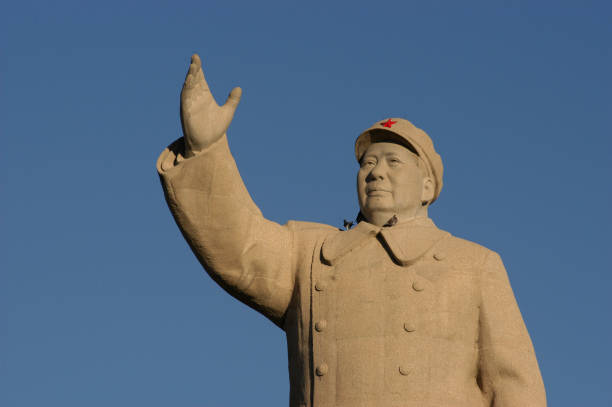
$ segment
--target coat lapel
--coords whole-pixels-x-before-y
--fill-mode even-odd
[[[386,244],[391,255],[397,263],[403,266],[409,266],[413,264],[427,252],[439,241],[443,238],[449,235],[449,233],[438,229],[430,219],[417,219],[410,222],[399,224],[393,227],[387,228],[383,228],[380,232]]]
[[[363,244],[370,238],[375,237],[379,232],[381,228],[363,221],[355,227],[347,231],[338,232],[333,234],[326,239],[323,244],[321,253],[324,260],[330,265],[334,265],[336,261],[351,251],[359,247]]]
[[[413,264],[436,244],[440,240],[450,233],[439,230],[429,218],[424,219],[417,219],[390,227],[379,227],[363,221],[349,231],[334,233],[324,241],[321,253],[325,262],[330,265],[334,265],[339,259],[355,249],[359,248],[369,239],[380,235],[384,241],[386,249],[393,260],[403,266],[409,266]]]

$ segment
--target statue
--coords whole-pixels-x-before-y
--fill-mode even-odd
[[[428,217],[428,206],[438,198],[442,187],[443,164],[427,134],[402,118],[384,118],[362,133],[356,140],[355,153],[360,166],[356,177],[360,210],[356,226],[344,230],[316,223],[290,221],[284,226],[265,219],[250,198],[228,148],[226,133],[242,94],[239,87],[232,90],[225,105],[219,107],[208,89],[198,55],[193,56],[181,95],[181,117],[184,137],[171,144],[159,157],[157,167],[169,207],[188,244],[209,275],[232,296],[265,315],[286,333],[289,355],[290,407],[355,407],[408,406],[429,407],[533,407],[546,405],[545,393],[535,354],[500,257],[494,252],[438,229]]]

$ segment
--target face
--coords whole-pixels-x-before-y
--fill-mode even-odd
[[[431,187],[431,182],[419,165],[419,158],[405,147],[394,143],[384,142],[370,144],[360,163],[360,167],[357,177],[357,186],[359,203],[362,213],[369,222],[376,223],[374,219],[388,219],[395,214],[402,220],[416,217],[422,207],[422,202],[426,200],[428,192]]]

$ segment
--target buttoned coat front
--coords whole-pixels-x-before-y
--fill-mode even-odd
[[[182,139],[176,142],[163,152],[158,161],[158,169],[168,204],[178,225],[194,253],[211,277],[233,296],[260,312],[285,331],[288,345],[291,407],[378,407],[382,406],[463,407],[485,406],[508,407],[546,406],[545,393],[531,342],[512,292],[506,272],[498,255],[482,246],[454,237],[438,228],[428,219],[419,219],[389,227],[378,227],[363,221],[347,232],[322,224],[292,221],[283,226],[265,219],[252,201],[242,182],[224,137],[200,155],[182,160]]]

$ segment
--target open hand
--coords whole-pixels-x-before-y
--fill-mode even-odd
[[[198,55],[194,54],[191,59],[191,63],[181,93],[181,120],[183,132],[185,139],[185,157],[190,157],[200,152],[223,136],[230,124],[242,94],[241,88],[237,87],[231,91],[225,104],[221,107],[214,100],[204,76],[200,59]]]

